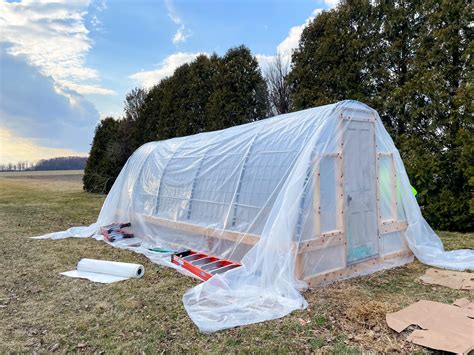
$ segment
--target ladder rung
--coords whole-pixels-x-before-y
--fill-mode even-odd
[[[223,273],[232,269],[241,266],[237,264],[229,264],[231,265],[224,266],[224,267],[213,270],[210,273],[213,275]]]
[[[185,251],[171,255],[171,260],[174,264],[179,265],[205,281],[209,279],[216,274],[221,274],[227,271],[241,266],[241,265],[230,260],[222,259],[218,257],[208,255],[204,253],[191,250]]]
[[[188,261],[193,261],[207,257],[206,255],[200,254],[195,254],[191,255],[188,256],[182,258],[185,260]]]
[[[192,261],[191,260],[191,264],[196,265],[204,265],[209,263],[212,262],[216,261],[216,259],[212,257],[207,257]]]
[[[226,266],[230,265],[230,262],[225,261],[221,260],[219,260],[212,263],[207,264],[203,266],[201,266],[201,269],[208,271],[209,271],[220,268]]]

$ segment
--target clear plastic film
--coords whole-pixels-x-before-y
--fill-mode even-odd
[[[173,266],[167,259],[149,251],[151,247],[190,248],[242,263],[241,267],[215,277],[187,291],[183,298],[186,311],[200,329],[207,332],[278,318],[308,305],[298,290],[311,285],[403,264],[411,260],[410,249],[420,261],[429,265],[457,270],[474,269],[474,250],[445,251],[440,240],[422,217],[399,154],[376,112],[358,101],[343,101],[338,103],[287,114],[224,130],[144,144],[130,157],[107,197],[96,223],[92,226],[46,235],[39,238],[89,237],[96,234],[100,226],[116,222],[131,222],[135,237],[133,242],[121,241],[112,245],[142,253],[160,265]]]

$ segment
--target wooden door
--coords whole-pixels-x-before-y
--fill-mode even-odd
[[[347,264],[352,264],[379,255],[377,209],[376,199],[375,156],[374,123],[369,121],[345,120],[344,145],[344,165],[345,213],[347,248]]]

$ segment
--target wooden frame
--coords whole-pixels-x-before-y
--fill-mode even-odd
[[[398,220],[396,173],[395,163],[393,153],[389,152],[375,153],[378,147],[374,142],[375,158],[376,209],[379,244],[379,254],[374,257],[348,265],[347,258],[346,223],[345,217],[344,148],[344,121],[348,120],[375,123],[377,119],[372,111],[359,109],[353,110],[347,109],[340,113],[337,134],[339,141],[336,145],[337,151],[314,156],[310,164],[318,164],[318,168],[313,170],[313,184],[312,207],[315,216],[315,234],[313,239],[292,242],[291,251],[295,259],[294,270],[296,278],[307,282],[310,287],[359,274],[372,269],[382,269],[391,265],[399,259],[402,264],[412,256],[405,242],[405,249],[388,255],[384,255],[383,246],[383,239],[385,234],[397,232],[403,235],[408,226],[407,221]],[[179,221],[143,214],[139,216],[148,223],[161,227],[172,229],[207,238],[210,248],[216,239],[224,240],[245,245],[251,247],[260,241],[260,235],[229,230],[234,222],[236,205],[239,199],[239,192],[249,155],[255,141],[255,137],[249,146],[244,159],[240,168],[237,190],[227,214],[223,228],[214,228],[190,223],[191,203],[186,213],[187,221]],[[332,156],[335,160],[335,195],[336,213],[335,230],[325,231],[321,229],[321,176],[320,165],[321,159]],[[309,253],[319,251],[328,248],[339,248],[344,257],[344,265],[336,269],[326,270],[312,275],[305,268],[305,258]],[[391,210],[391,219],[382,220],[381,207],[380,176],[380,156],[391,156],[393,182],[391,188],[392,205]],[[155,214],[159,207],[159,193],[162,187],[160,182],[154,208]],[[167,167],[167,163],[164,168],[164,173]]]
[[[372,269],[389,267],[398,258],[401,264],[411,260],[413,255],[404,242],[405,250],[400,251],[383,256],[383,235],[394,232],[399,232],[403,235],[408,226],[407,221],[398,221],[398,213],[396,186],[396,171],[393,153],[388,153],[391,157],[393,179],[392,194],[392,206],[391,210],[392,220],[383,221],[380,211],[379,166],[379,160],[380,154],[376,154],[378,142],[374,141],[375,167],[375,176],[376,210],[379,239],[379,254],[375,257],[347,266],[347,245],[345,232],[346,228],[344,214],[345,205],[344,200],[344,140],[338,144],[340,152],[335,153],[339,159],[336,165],[337,221],[337,231],[322,233],[319,227],[316,239],[300,242],[296,259],[297,271],[296,276],[304,275],[304,255],[309,252],[324,248],[340,246],[344,248],[345,267],[334,270],[329,270],[302,278],[311,287],[356,275]],[[338,131],[338,137],[344,138],[342,124],[343,120],[351,120],[375,123],[377,118],[372,111],[358,110],[344,110],[339,116],[341,121]],[[320,221],[320,191],[314,191],[314,195],[318,197],[317,221]],[[318,169],[317,180],[319,184],[320,173]]]
[[[392,180],[390,185],[391,195],[391,209],[390,211],[391,219],[398,220],[398,213],[397,190],[397,177],[395,163],[394,156],[392,152],[378,152],[377,155],[378,168],[380,168],[380,164],[379,162],[381,157],[389,157],[390,161],[391,179]],[[380,185],[379,175],[377,181]]]
[[[220,229],[198,225],[190,223],[178,221],[174,221],[167,219],[153,216],[141,215],[144,220],[150,223],[158,226],[181,231],[189,233],[201,235],[207,237],[227,240],[250,245],[256,244],[260,239],[260,235],[242,233],[225,229]]]
[[[338,280],[344,279],[375,268],[378,266],[382,269],[384,268],[384,264],[388,261],[392,261],[395,259],[402,259],[406,258],[412,260],[413,254],[409,249],[383,256],[378,257],[352,265],[348,267],[319,274],[304,278],[304,281],[311,287],[329,283]]]
[[[386,221],[382,221],[381,225],[379,225],[379,229],[381,235],[394,232],[398,232],[406,230],[408,227],[408,223],[407,221],[387,220]]]

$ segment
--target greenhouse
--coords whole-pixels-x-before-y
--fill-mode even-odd
[[[178,249],[187,248],[235,262],[243,265],[223,273],[216,272],[209,280],[191,289],[184,295],[183,302],[189,315],[202,331],[210,332],[235,326],[278,318],[294,310],[306,308],[306,302],[300,293],[302,289],[405,264],[416,256],[421,262],[438,267],[460,270],[474,267],[474,253],[464,250],[445,252],[440,240],[425,221],[422,216],[399,154],[376,111],[361,102],[347,100],[338,103],[286,114],[223,130],[149,143],[142,146],[129,158],[106,199],[95,225],[47,235],[42,238],[89,237],[98,235],[100,226],[118,222],[130,222],[136,238],[117,242],[112,245],[142,253],[157,263],[181,269],[169,261],[169,256],[153,253],[150,248]]]

